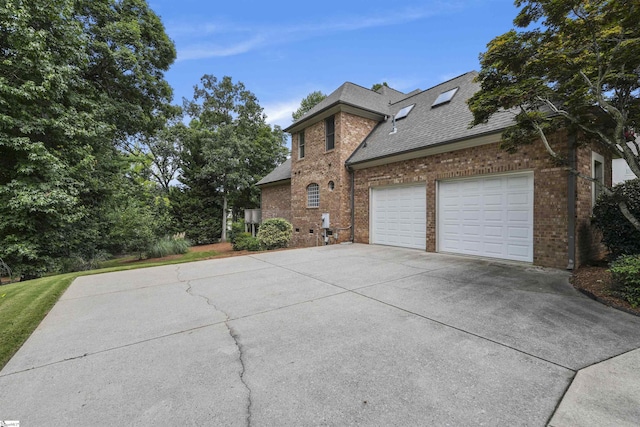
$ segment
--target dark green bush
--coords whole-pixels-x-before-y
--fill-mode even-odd
[[[60,273],[64,273],[90,270],[99,268],[99,263],[105,261],[109,258],[109,254],[103,251],[97,251],[93,257],[87,258],[77,254],[59,260],[57,265],[56,272]]]
[[[264,221],[260,226],[260,228],[257,234],[257,238],[262,246],[267,250],[287,247],[292,236],[293,229],[291,224],[286,220],[282,218],[272,218]]]
[[[253,251],[258,251],[262,249],[259,240],[251,235],[251,234],[246,232],[242,232],[237,235],[233,244],[233,250],[238,251],[244,250]]]
[[[242,233],[245,233],[245,223],[244,219],[241,219],[231,224],[231,229],[228,233],[228,239],[232,244],[235,243],[236,237]]]
[[[602,194],[597,201],[594,207],[593,214],[594,215],[593,224],[601,230],[603,236],[602,240],[609,250],[613,259],[617,258],[622,255],[630,255],[640,253],[640,231],[636,230],[633,226],[624,216],[621,212],[618,205],[619,200],[626,200],[629,210],[636,218],[640,219],[640,179],[635,179],[615,186],[613,195]]]
[[[255,237],[252,236],[246,239],[245,240],[245,249],[249,251],[258,251],[262,250],[262,246],[259,240]]]
[[[610,269],[614,283],[614,290],[634,307],[640,306],[640,254],[634,255],[626,255],[619,258],[613,262]]]

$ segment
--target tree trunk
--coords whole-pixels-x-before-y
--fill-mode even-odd
[[[227,204],[227,197],[226,192],[223,196],[223,211],[222,224],[221,241],[226,243],[227,239],[227,213],[228,209]]]

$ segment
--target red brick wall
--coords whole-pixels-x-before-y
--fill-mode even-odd
[[[499,173],[534,170],[534,264],[553,267],[566,268],[568,259],[567,218],[567,171],[553,163],[541,143],[537,143],[521,148],[518,153],[510,154],[500,149],[497,143],[401,162],[356,171],[355,193],[356,201],[355,207],[356,211],[355,242],[369,243],[369,196],[371,187],[420,182],[426,182],[427,200],[427,251],[436,252],[436,181],[459,177],[468,177]],[[559,135],[551,139],[551,143],[559,153],[566,154],[566,141]]]
[[[261,208],[262,220],[270,218],[284,218],[291,222],[292,221],[291,212],[291,185],[288,181],[287,183],[263,187],[261,189]]]
[[[496,143],[355,171],[355,242],[369,243],[369,196],[371,187],[425,182],[427,195],[427,251],[434,252],[436,248],[436,184],[438,180],[523,171],[534,171],[534,224],[533,237],[535,265],[564,268],[568,265],[568,218],[567,213],[568,171],[553,161],[541,143],[538,142],[521,148],[519,152],[510,154],[500,149]],[[293,246],[311,246],[322,243],[320,223],[322,213],[329,212],[332,230],[339,231],[339,240],[330,239],[331,243],[349,240],[351,215],[350,176],[344,165],[345,161],[376,125],[375,121],[342,112],[335,115],[335,149],[326,153],[325,146],[324,120],[305,128],[305,159],[298,159],[298,135],[294,134],[292,140],[291,219],[294,229]],[[577,183],[576,226],[576,267],[603,252],[599,237],[590,225],[591,205],[591,183],[578,177]],[[577,165],[582,174],[591,176],[591,146],[578,149]],[[320,208],[307,208],[307,185],[317,183],[320,188]],[[555,151],[564,156],[568,153],[566,135],[559,133],[549,139]],[[605,181],[611,182],[610,157],[605,156]],[[329,181],[334,181],[334,191],[329,190]]]
[[[350,178],[345,166],[345,161],[376,125],[376,121],[341,112],[335,115],[335,149],[326,152],[324,120],[305,128],[305,159],[298,159],[298,134],[292,135],[292,158],[291,199],[292,221],[294,232],[292,244],[296,246],[312,246],[321,243],[321,213],[330,213],[330,226],[340,239],[330,238],[330,243],[348,241],[350,237],[351,210],[350,205]],[[318,208],[307,208],[307,186],[312,183],[318,184],[320,189],[320,203]],[[331,180],[334,184],[334,189],[330,191],[329,184]]]

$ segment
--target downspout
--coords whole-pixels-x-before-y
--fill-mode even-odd
[[[569,152],[569,173],[567,178],[568,184],[567,204],[568,226],[568,261],[567,270],[573,270],[575,267],[576,245],[576,172],[576,137],[574,132],[570,132],[568,136]]]
[[[348,169],[350,173],[351,186],[350,190],[351,206],[351,220],[350,235],[350,239],[351,243],[354,243],[355,229],[355,173],[353,169],[348,165]]]

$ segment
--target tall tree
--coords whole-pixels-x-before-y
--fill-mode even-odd
[[[328,96],[320,91],[314,91],[302,99],[300,106],[296,111],[292,113],[292,119],[295,121],[301,118],[310,110],[316,105],[326,98]]]
[[[221,225],[221,240],[226,242],[227,218],[230,209],[242,207],[247,208],[252,206],[238,206],[241,201],[255,201],[246,194],[255,194],[254,184],[280,162],[284,160],[287,152],[282,131],[278,128],[272,129],[265,121],[265,116],[255,95],[244,87],[243,82],[234,83],[230,77],[226,76],[219,80],[213,75],[203,75],[200,86],[195,87],[193,100],[184,102],[184,109],[192,118],[192,138],[185,159],[181,181],[192,189],[199,187],[201,193],[216,191],[221,199],[222,212]]]
[[[87,240],[76,237],[98,233],[86,228],[97,224],[88,219],[110,193],[102,188],[106,181],[95,178],[112,176],[117,168],[112,167],[117,156],[116,143],[140,132],[150,132],[162,119],[162,112],[171,98],[171,90],[162,75],[175,58],[175,50],[160,21],[143,0],[9,0],[0,4],[0,171],[0,257],[25,278],[37,276],[52,268],[56,260],[78,249]]]
[[[149,175],[158,185],[164,194],[168,194],[171,184],[176,178],[180,168],[180,160],[183,143],[187,139],[189,130],[180,120],[169,121],[166,126],[151,136],[145,135],[135,141],[135,145],[129,148],[129,152],[134,152],[137,148],[147,153],[151,164],[149,170]]]
[[[540,140],[551,155],[560,161],[565,161],[551,148],[547,136],[562,127],[577,131],[588,141],[594,141],[613,155],[624,158],[635,175],[640,177],[640,147],[635,135],[640,117],[640,4],[636,1],[612,0],[517,0],[515,4],[522,8],[514,21],[515,26],[524,30],[512,30],[490,41],[487,52],[481,55],[481,69],[478,79],[482,89],[468,101],[474,116],[473,125],[484,123],[499,110],[513,110],[517,124],[503,133],[504,147],[514,151],[521,145]],[[630,213],[624,197],[620,197],[620,210],[636,229],[640,230],[640,221]]]
[[[387,82],[383,82],[381,83],[377,83],[373,85],[372,86],[371,90],[373,91],[377,91],[383,87],[389,87]]]

